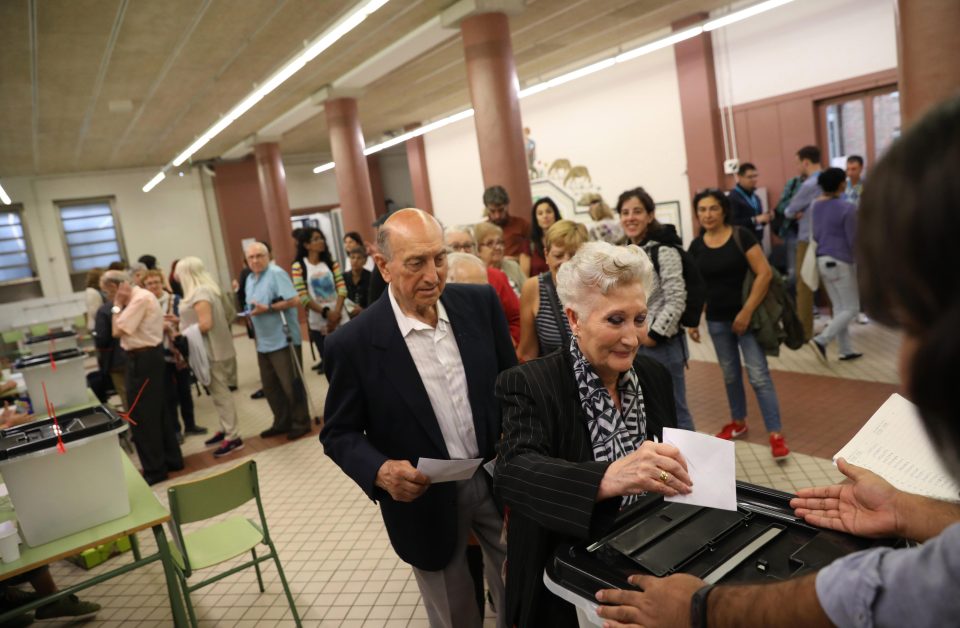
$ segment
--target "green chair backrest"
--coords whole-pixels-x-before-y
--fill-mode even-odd
[[[24,338],[24,334],[22,330],[10,330],[2,332],[2,341],[5,343],[9,343],[11,344],[19,342],[20,340]]]
[[[50,330],[49,325],[45,324],[30,325],[30,336],[41,336],[49,334]]]
[[[181,525],[207,519],[232,510],[259,496],[259,489],[257,485],[256,462],[250,460],[224,472],[194,481],[169,487],[168,492],[171,512],[177,524]]]

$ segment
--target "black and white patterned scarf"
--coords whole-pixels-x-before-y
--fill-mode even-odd
[[[591,440],[595,461],[612,461],[625,457],[640,447],[646,435],[646,421],[643,395],[639,384],[637,375],[633,368],[621,374],[618,384],[621,406],[618,410],[610,394],[580,350],[576,338],[572,338],[569,349],[574,361],[574,373],[582,407],[587,417],[587,425]],[[637,500],[638,496],[624,496],[622,506],[626,507]]]

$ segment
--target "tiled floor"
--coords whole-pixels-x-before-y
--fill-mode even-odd
[[[270,425],[267,402],[248,398],[258,385],[252,344],[239,338],[241,388],[235,395],[246,449],[222,462],[234,464],[245,456],[257,459],[267,518],[305,626],[427,626],[426,616],[410,569],[392,552],[376,506],[323,454],[315,435],[288,444],[282,439],[263,442],[255,435]],[[805,486],[832,483],[841,477],[827,458],[843,444],[895,388],[896,336],[873,325],[854,328],[855,340],[867,356],[859,363],[822,367],[809,349],[785,353],[770,362],[782,408],[784,429],[795,455],[783,463],[771,459],[752,391],[748,391],[750,437],[736,445],[738,479],[789,491]],[[259,593],[253,571],[237,574],[193,595],[194,604],[203,626],[281,626],[294,625],[274,569],[268,565],[264,570],[266,593]],[[91,626],[170,626],[170,616],[160,566],[152,566],[90,589],[82,597],[100,602],[104,608]],[[710,433],[729,419],[721,376],[707,338],[703,345],[691,348],[692,358],[687,384],[693,413],[699,429]],[[191,471],[171,482],[216,472],[212,457],[199,436],[189,438],[183,447]],[[61,588],[90,575],[69,562],[52,566]],[[198,422],[214,431],[217,422],[209,397],[197,400]],[[327,388],[323,378],[311,372],[306,376],[314,402],[320,404]],[[165,502],[164,483],[155,487],[158,497]],[[153,541],[141,534],[145,552]],[[108,565],[127,560],[127,556],[112,558]]]

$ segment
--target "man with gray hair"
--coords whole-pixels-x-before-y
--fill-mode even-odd
[[[125,379],[126,397],[134,407],[126,408],[132,421],[131,431],[146,482],[152,485],[167,479],[168,472],[182,470],[184,466],[182,455],[172,426],[166,424],[165,401],[165,384],[166,368],[163,351],[163,312],[156,297],[150,291],[130,283],[127,274],[119,271],[109,271],[104,275],[103,284],[116,286],[111,313],[112,337],[117,338],[127,357]]]
[[[299,304],[299,297],[288,274],[270,261],[269,252],[264,243],[254,242],[247,247],[245,253],[250,272],[245,283],[247,312],[254,327],[258,361],[264,393],[274,416],[272,426],[259,434],[264,438],[286,434],[288,440],[293,440],[311,432],[310,419],[304,390],[295,388],[300,377],[297,361],[301,361],[301,340],[299,322],[296,312]]]
[[[517,363],[504,316],[493,291],[487,286],[447,285],[447,254],[440,225],[432,216],[415,208],[394,212],[379,230],[376,263],[388,285],[386,296],[370,304],[364,314],[327,337],[325,350],[326,374],[330,385],[325,407],[325,424],[320,436],[325,452],[379,505],[393,547],[401,559],[412,565],[432,627],[478,627],[482,624],[466,557],[467,536],[473,531],[483,549],[486,578],[497,609],[503,608],[503,581],[500,574],[506,551],[499,538],[503,520],[492,498],[489,475],[480,468],[468,479],[456,481],[433,480],[417,467],[429,458],[440,464],[452,460],[491,460],[500,434],[500,411],[492,393],[497,374]],[[507,626],[501,615],[497,626]]]

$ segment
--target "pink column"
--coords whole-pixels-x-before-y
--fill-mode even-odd
[[[426,160],[425,144],[422,135],[405,141],[409,171],[415,206],[433,215],[434,213]],[[411,131],[419,126],[419,124],[413,124],[405,127],[405,131]]]
[[[285,179],[285,175],[279,145],[274,142],[256,144],[254,150],[261,200],[271,246],[278,265],[284,268],[288,268],[295,254],[296,248],[291,234],[293,229]]]
[[[376,219],[367,161],[363,153],[364,145],[362,132],[359,121],[356,98],[336,98],[325,101],[325,112],[335,167],[338,194],[343,215],[343,223],[345,231],[358,231],[365,239],[374,239],[374,230],[371,223]]]
[[[532,202],[518,97],[518,82],[511,43],[508,19],[504,13],[483,13],[465,18],[460,24],[465,56],[468,82],[473,106],[484,186],[503,185],[510,197],[509,213],[528,219]],[[482,191],[478,190],[475,195],[479,204]]]
[[[691,197],[697,190],[709,187],[726,188],[726,177],[723,171],[723,156],[722,131],[716,84],[712,43],[710,33],[705,33],[674,45],[681,107],[681,114],[686,151],[688,184]],[[700,13],[674,23],[673,30],[679,31],[706,18],[708,14]],[[693,208],[693,225],[699,225]]]
[[[896,0],[896,15],[898,54],[899,86],[904,127],[916,120],[929,108],[954,95],[960,87],[960,40],[955,33],[960,21],[960,3],[937,0]]]

